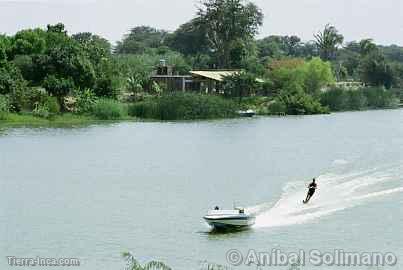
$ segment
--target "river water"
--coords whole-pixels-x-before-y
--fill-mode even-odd
[[[0,128],[0,269],[16,269],[7,265],[5,256],[28,257],[68,257],[79,258],[81,262],[79,269],[100,270],[124,269],[121,252],[131,251],[142,264],[151,260],[163,261],[174,269],[198,269],[206,261],[213,264],[229,265],[226,257],[228,250],[237,249],[245,256],[252,249],[258,252],[269,252],[276,248],[285,253],[315,250],[330,252],[341,249],[351,252],[392,252],[398,256],[398,269],[403,267],[403,228],[403,110],[344,113],[319,116],[240,119],[199,122],[145,123],[122,123],[70,128]],[[212,233],[201,218],[212,206],[231,208],[234,203],[245,207],[257,215],[256,225],[250,230],[234,233],[220,234]],[[309,205],[302,205],[306,190],[305,186],[312,177],[318,177],[319,190]],[[308,264],[301,269],[325,269]],[[379,269],[364,267],[343,267],[347,269]],[[243,265],[232,269],[257,269]],[[280,266],[266,269],[289,269]]]

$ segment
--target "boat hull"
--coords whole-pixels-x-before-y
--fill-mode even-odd
[[[207,216],[203,219],[212,227],[218,229],[224,229],[237,228],[235,229],[243,228],[247,228],[253,226],[255,223],[255,217],[250,216],[234,217],[211,217]]]
[[[249,111],[238,111],[239,116],[242,117],[254,117],[256,114],[256,112],[252,110],[247,110]]]

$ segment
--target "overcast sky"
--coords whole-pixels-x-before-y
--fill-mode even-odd
[[[49,23],[63,22],[66,26],[70,33],[89,31],[103,36],[113,42],[119,40],[131,27],[139,25],[148,25],[169,30],[175,30],[179,25],[194,17],[198,0],[0,0],[0,33],[12,34],[21,29],[36,27],[44,27]],[[397,0],[258,0],[254,1],[263,10],[265,17],[264,25],[261,29],[261,37],[274,34],[287,35],[294,34],[300,36],[304,40],[311,40],[314,33],[322,29],[327,22],[335,25],[348,41],[371,37],[379,44],[394,44],[403,45],[403,0]]]

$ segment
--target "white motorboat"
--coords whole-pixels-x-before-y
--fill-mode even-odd
[[[238,111],[238,115],[242,117],[252,117],[256,115],[256,111],[252,110],[248,110],[244,111],[240,110],[242,111]]]
[[[212,227],[216,229],[238,229],[247,228],[253,226],[255,222],[256,217],[253,215],[245,212],[245,209],[241,208],[236,208],[233,210],[221,210],[217,209],[209,211],[207,215],[203,217],[206,222]]]

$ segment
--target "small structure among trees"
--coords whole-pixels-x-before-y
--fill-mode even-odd
[[[159,64],[151,75],[152,84],[157,83],[161,89],[168,91],[180,91],[184,92],[189,91],[203,93],[223,93],[223,87],[222,83],[226,77],[230,77],[241,73],[241,70],[194,70],[184,75],[177,71],[174,65],[170,65],[165,62],[167,60],[161,59]]]
[[[238,70],[202,70],[200,71],[191,71],[190,73],[192,76],[192,83],[198,88],[200,92],[211,93],[223,93],[223,82],[226,77],[230,77],[238,74],[242,71]]]
[[[192,76],[188,75],[181,75],[175,70],[175,66],[166,64],[166,60],[162,59],[159,65],[151,76],[151,80],[156,83],[164,90],[177,91],[181,91],[185,92],[185,91],[189,90],[189,84],[192,83]]]

